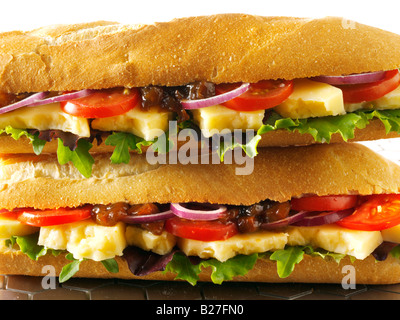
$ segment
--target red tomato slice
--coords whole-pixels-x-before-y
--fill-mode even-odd
[[[168,219],[165,223],[165,229],[170,233],[178,237],[195,240],[204,241],[212,241],[225,240],[233,236],[238,233],[236,225],[232,223],[225,224],[220,221],[195,221],[174,217],[175,218]]]
[[[15,221],[18,217],[18,215],[22,209],[17,208],[10,211],[6,209],[1,209],[0,212],[0,217],[6,218],[9,219],[15,219]]]
[[[249,111],[262,110],[272,108],[278,105],[288,98],[293,91],[293,81],[277,80],[264,80],[250,85],[249,90],[243,94],[222,104],[225,107],[238,111]],[[220,84],[216,86],[216,94],[220,94],[231,91],[239,86],[241,84]]]
[[[135,88],[130,89],[118,88],[107,89],[96,92],[88,96],[78,99],[61,102],[61,107],[64,112],[78,117],[87,118],[102,118],[115,116],[123,114],[134,108],[137,104],[140,98],[139,90]]]
[[[376,82],[363,84],[342,85],[338,86],[343,92],[343,99],[345,103],[357,103],[365,101],[370,101],[378,99],[397,88],[400,83],[400,74],[398,70],[387,71],[385,75],[384,79]]]
[[[336,196],[308,196],[300,198],[293,198],[291,201],[291,209],[299,211],[336,211],[343,210],[355,207],[358,202],[358,195],[338,195]]]
[[[21,209],[18,215],[18,220],[25,224],[38,227],[64,224],[78,221],[90,218],[91,214],[92,206],[87,204],[86,206],[78,208],[63,208],[55,209],[37,210],[28,208],[24,209]]]
[[[346,217],[336,223],[340,226],[350,229],[369,231],[378,231],[393,227],[394,226],[400,224],[400,194],[388,194],[386,195],[376,195],[372,197],[357,208],[352,215]]]

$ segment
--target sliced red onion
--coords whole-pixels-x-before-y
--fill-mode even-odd
[[[27,105],[30,107],[59,102],[70,100],[79,99],[87,96],[96,91],[94,90],[89,89],[85,89],[83,90],[82,90],[70,93],[64,94],[41,100],[37,102]]]
[[[22,107],[24,107],[30,105],[39,101],[45,98],[45,97],[49,94],[45,92],[41,92],[39,93],[33,94],[30,96],[24,99],[10,105],[0,108],[0,114],[2,114],[13,111]]]
[[[165,220],[170,218],[175,217],[175,214],[170,210],[159,213],[146,215],[128,215],[121,218],[121,221],[126,223],[128,224],[132,224],[147,223]]]
[[[393,248],[399,245],[400,244],[396,243],[384,241],[370,254],[378,261],[383,261],[387,259],[387,257],[390,253]]]
[[[13,111],[22,107],[31,107],[48,104],[58,102],[77,99],[85,97],[93,93],[95,90],[85,89],[78,91],[74,92],[49,98],[45,99],[48,94],[47,92],[42,92],[34,94],[22,100],[7,106],[0,108],[0,114],[2,114]]]
[[[345,209],[347,210],[325,212],[318,214],[314,214],[308,215],[303,219],[299,221],[292,224],[292,225],[299,226],[317,226],[334,223],[350,215],[354,212],[354,209]]]
[[[308,215],[311,213],[308,211],[301,211],[289,217],[273,222],[260,224],[261,229],[268,230],[273,230],[279,228],[285,227],[289,225],[291,225],[303,219]]]
[[[242,85],[235,89],[231,91],[222,94],[207,98],[203,99],[195,100],[182,100],[181,103],[184,109],[198,109],[206,107],[220,104],[233,99],[241,95],[247,91],[249,90],[250,84],[248,83],[243,83]]]
[[[214,220],[218,219],[227,211],[227,207],[222,205],[200,205],[204,207],[204,210],[200,209],[189,209],[178,203],[172,203],[170,206],[171,211],[177,216],[183,218],[191,220]]]
[[[383,79],[385,75],[386,71],[380,71],[376,72],[371,72],[367,73],[355,74],[343,76],[319,76],[311,78],[313,80],[326,83],[333,85],[354,84],[358,84],[375,82]]]

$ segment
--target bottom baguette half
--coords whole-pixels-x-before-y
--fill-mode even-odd
[[[305,255],[303,260],[297,265],[292,273],[286,278],[279,277],[276,270],[276,262],[268,259],[258,259],[253,269],[243,276],[234,277],[232,281],[241,282],[300,283],[343,283],[352,280],[356,284],[393,284],[400,283],[400,260],[389,255],[385,261],[378,261],[371,255],[365,259],[352,261],[348,255],[339,262],[329,258],[313,257]],[[46,276],[48,272],[43,272],[45,266],[54,266],[55,274],[59,275],[63,266],[70,262],[63,254],[56,256],[48,255],[40,257],[38,261],[34,261],[20,251],[14,251],[0,254],[0,274],[7,275]],[[109,278],[172,281],[177,277],[175,273],[158,271],[145,276],[135,276],[130,271],[127,262],[122,257],[116,257],[119,267],[119,273],[110,273],[103,267],[102,263],[91,260],[86,260],[81,263],[79,271],[73,276],[79,278]],[[199,276],[199,281],[207,282],[211,281],[211,268],[204,268]]]

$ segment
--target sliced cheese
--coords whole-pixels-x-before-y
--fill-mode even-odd
[[[381,232],[383,239],[383,241],[386,241],[396,243],[400,243],[400,225],[396,225],[396,226],[383,230]]]
[[[133,133],[135,135],[149,141],[153,140],[168,130],[169,119],[172,119],[172,112],[162,112],[156,109],[146,111],[142,111],[140,107],[136,105],[136,107],[124,114],[112,117],[94,119],[91,124],[92,128],[102,131],[117,131]]]
[[[368,231],[352,230],[340,227],[334,224],[327,225],[312,227],[289,227],[287,230],[288,236],[288,240],[287,244],[292,246],[301,245],[299,246],[309,245],[327,250],[327,251],[349,255],[361,260],[364,259],[372,253],[383,241],[381,232],[377,231]]]
[[[61,225],[42,227],[40,229],[38,244],[52,249],[61,250],[66,250],[73,254],[75,259],[91,259],[97,261],[113,258],[116,256],[122,256],[124,250],[127,245],[125,235],[125,224],[120,222],[113,226],[102,226],[90,220],[82,221]]]
[[[0,239],[7,239],[11,237],[12,236],[22,236],[29,235],[35,233],[39,231],[39,228],[27,225],[20,222],[18,220],[6,218],[0,215]]]
[[[61,108],[59,103],[46,104],[48,105],[32,107],[25,107],[0,115],[0,129],[5,129],[8,125],[16,129],[27,129],[50,130],[50,129],[61,130],[65,132],[70,132],[81,137],[90,137],[90,129],[88,120],[84,118],[81,118],[64,113]]]
[[[151,251],[161,255],[167,254],[172,250],[176,243],[176,237],[169,233],[165,231],[160,235],[156,235],[151,232],[135,226],[127,226],[126,231],[126,236],[127,244],[135,246],[147,251]]]
[[[382,97],[376,100],[372,101],[357,103],[345,104],[344,107],[347,112],[351,112],[362,109],[367,110],[377,110],[400,109],[400,86],[394,90],[388,93]]]
[[[264,110],[252,111],[251,112],[237,111],[230,109],[220,105],[213,106],[192,110],[193,118],[195,122],[199,127],[205,137],[210,137],[215,134],[222,134],[233,131],[237,129],[242,131],[247,129],[258,130],[263,124]]]
[[[296,119],[318,117],[341,115],[346,113],[344,107],[342,91],[338,88],[328,84],[305,79],[296,79],[294,82],[294,89],[292,94],[282,103],[273,109],[281,115],[281,116]]]
[[[214,258],[222,262],[239,254],[249,255],[255,253],[259,253],[281,249],[283,249],[287,241],[287,234],[282,232],[259,232],[248,234],[238,234],[226,240],[208,242],[178,238],[178,247],[188,256],[198,256],[203,259]]]

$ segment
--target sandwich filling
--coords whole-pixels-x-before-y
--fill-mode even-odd
[[[117,203],[106,205],[85,205],[80,207],[39,210],[28,208],[18,208],[11,211],[2,210],[0,216],[0,237],[3,241],[0,247],[3,253],[11,253],[16,250],[21,251],[36,261],[46,254],[58,254],[64,251],[72,262],[64,267],[60,275],[60,282],[68,280],[79,268],[79,263],[86,259],[102,262],[109,272],[118,272],[118,263],[113,259],[119,255],[126,260],[132,273],[138,276],[146,275],[157,271],[169,271],[177,274],[177,278],[196,284],[202,268],[213,266],[212,280],[217,283],[244,275],[252,269],[257,259],[269,259],[277,262],[277,274],[282,278],[288,277],[305,255],[318,256],[325,259],[333,259],[339,262],[344,256],[350,256],[352,260],[362,260],[372,255],[378,260],[385,260],[388,254],[399,257],[400,229],[400,194],[382,194],[366,196],[351,195],[335,196],[306,196],[281,203],[267,200],[250,206],[242,206],[189,203],[160,204],[152,203],[133,205],[126,203]]]
[[[229,135],[235,131],[246,132],[250,130],[253,134],[238,143],[233,137],[217,147],[222,160],[226,150],[239,146],[251,157],[257,155],[257,143],[266,132],[282,130],[297,131],[302,134],[311,134],[316,142],[330,142],[332,134],[339,133],[345,141],[354,138],[355,129],[364,129],[372,119],[378,119],[383,123],[387,132],[400,132],[400,73],[396,70],[333,77],[324,76],[305,79],[283,80],[265,80],[255,83],[217,84],[203,81],[175,87],[151,86],[136,88],[118,88],[99,90],[84,90],[76,92],[61,92],[18,94],[0,94],[0,132],[16,139],[27,137],[32,144],[34,153],[40,154],[47,142],[58,140],[57,152],[60,163],[72,162],[84,177],[90,177],[93,161],[90,151],[94,143],[112,146],[114,150],[111,161],[115,163],[129,162],[129,151],[143,152],[143,148],[151,146],[155,151],[164,152],[169,151],[171,140],[167,137],[165,146],[160,145],[160,137],[169,133],[171,120],[176,122],[177,130],[192,129],[194,133],[201,132],[197,137],[207,139]]]

